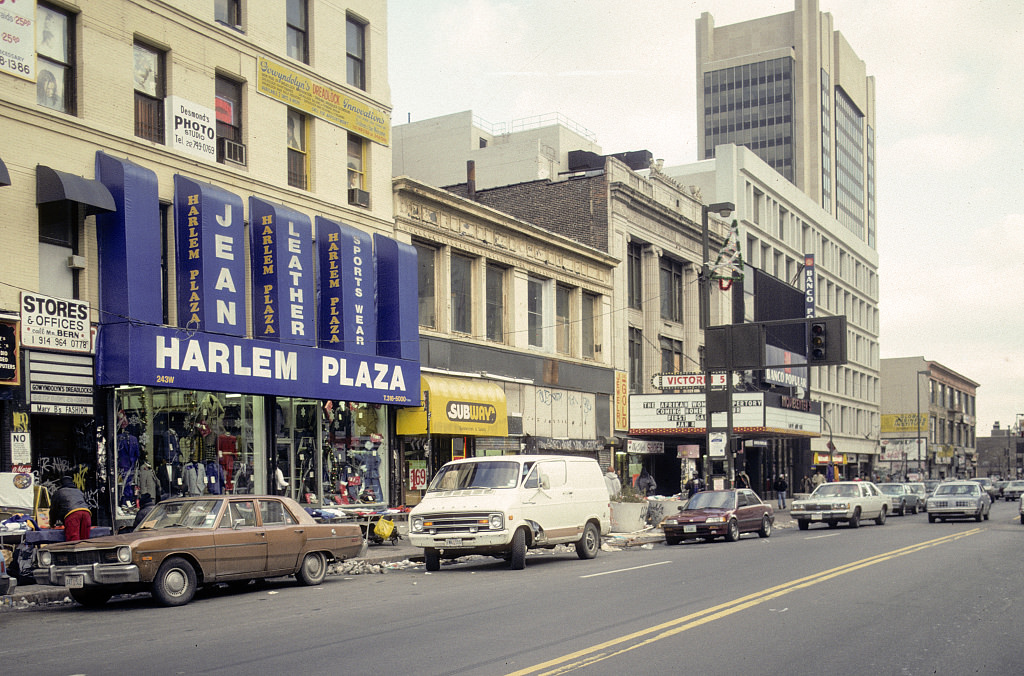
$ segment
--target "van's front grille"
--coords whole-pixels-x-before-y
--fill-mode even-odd
[[[490,531],[490,512],[471,512],[467,513],[423,515],[424,530],[434,533],[448,533],[476,531]]]

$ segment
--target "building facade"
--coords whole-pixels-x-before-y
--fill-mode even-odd
[[[140,494],[280,492],[311,506],[390,502],[398,449],[392,445],[396,408],[420,404],[414,249],[394,238],[390,169],[390,97],[386,67],[386,6],[369,0],[338,3],[291,0],[259,9],[240,1],[170,5],[146,0],[19,3],[4,10],[25,34],[10,54],[24,68],[0,74],[0,152],[11,184],[0,192],[7,219],[0,241],[11,263],[0,274],[0,308],[18,343],[13,351],[17,373],[0,387],[4,469],[31,473],[40,485],[53,486],[65,472],[76,475],[103,523],[125,518]]]
[[[697,21],[697,109],[699,158],[714,158],[717,146],[729,143],[749,148],[871,248],[876,248],[875,175],[875,84],[865,65],[839,31],[834,30],[832,15],[820,12],[818,0],[794,0],[794,11],[720,27],[715,26],[713,17],[705,11]]]
[[[396,231],[411,240],[418,257],[419,322],[423,404],[398,413],[396,427],[405,468],[402,504],[413,505],[419,501],[426,481],[442,463],[456,458],[515,453],[557,453],[589,456],[607,466],[611,463],[615,375],[610,348],[613,277],[618,261],[612,256],[469,199],[403,176],[394,180]]]
[[[932,479],[965,478],[984,475],[979,473],[976,431],[976,398],[978,383],[937,362],[925,360],[922,356],[881,359],[882,398],[880,470],[888,469],[895,477],[913,473]]]
[[[1013,425],[1003,428],[997,420],[988,437],[978,436],[976,439],[978,476],[987,477],[1000,477],[1005,480],[1020,479],[1024,474],[1024,437],[1020,424],[1020,415]]]

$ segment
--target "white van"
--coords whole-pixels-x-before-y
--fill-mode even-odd
[[[424,548],[427,571],[439,571],[441,559],[477,554],[507,558],[512,569],[524,569],[527,548],[553,548],[556,544],[574,543],[579,559],[595,558],[600,547],[600,536],[611,530],[609,495],[600,467],[594,459],[547,455],[493,456],[458,460],[447,463],[436,474],[423,499],[410,513],[409,539],[412,544]]]

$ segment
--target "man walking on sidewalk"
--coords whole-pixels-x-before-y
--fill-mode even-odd
[[[788,483],[783,475],[778,475],[773,487],[777,494],[778,507],[781,509],[786,509],[786,493],[788,489]]]

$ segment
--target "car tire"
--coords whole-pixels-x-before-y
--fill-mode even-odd
[[[859,528],[860,524],[860,513],[859,508],[854,510],[853,516],[849,519],[848,523],[849,527],[854,529]]]
[[[319,584],[324,580],[327,570],[327,565],[326,558],[322,552],[309,552],[303,559],[300,569],[296,574],[298,581],[306,586],[314,586]]]
[[[906,508],[905,503],[901,503],[901,504],[897,511],[896,510],[896,514],[900,516],[904,516],[905,514]]]
[[[1020,516],[1020,520],[1022,525],[1024,525],[1024,514],[1023,512]]]
[[[196,573],[192,565],[185,559],[181,557],[170,557],[162,563],[151,585],[151,593],[160,605],[169,607],[185,605],[191,601],[195,594],[197,587]]]
[[[111,592],[100,589],[69,589],[70,595],[76,602],[85,607],[94,608],[103,606],[112,596]]]
[[[887,510],[885,506],[883,506],[880,511],[879,515],[874,519],[874,523],[880,526],[885,524],[887,515]]]
[[[520,528],[513,534],[511,553],[509,560],[509,565],[512,570],[521,570],[525,568],[526,558],[526,539],[524,530]]]
[[[990,510],[989,512],[985,512],[983,516],[984,520],[989,520],[990,514]]]
[[[929,523],[935,523],[937,517],[934,515],[929,513],[928,518]]]
[[[727,525],[727,530],[725,538],[727,542],[736,542],[740,537],[740,532],[737,520],[731,518]]]
[[[809,529],[809,525],[810,525],[808,520],[798,520],[798,526],[799,530],[805,531]],[[1024,523],[1024,517],[1022,517],[1022,523]]]
[[[666,545],[671,546],[680,545],[681,539],[677,537],[666,536]]]
[[[918,512],[918,506],[915,504],[911,509],[911,513],[912,515],[916,515]]]
[[[763,538],[767,538],[771,536],[773,526],[770,517],[766,515],[762,518],[761,526],[758,532],[759,537]]]
[[[434,548],[426,548],[424,551],[424,559],[426,572],[435,572],[440,570],[440,554],[438,550]]]
[[[585,525],[582,537],[575,544],[576,553],[579,559],[592,559],[596,557],[600,547],[600,534],[596,526],[593,522],[589,522]]]
[[[982,515],[982,511],[980,509],[979,511],[975,516],[975,521],[977,522],[981,522],[983,517]]]

